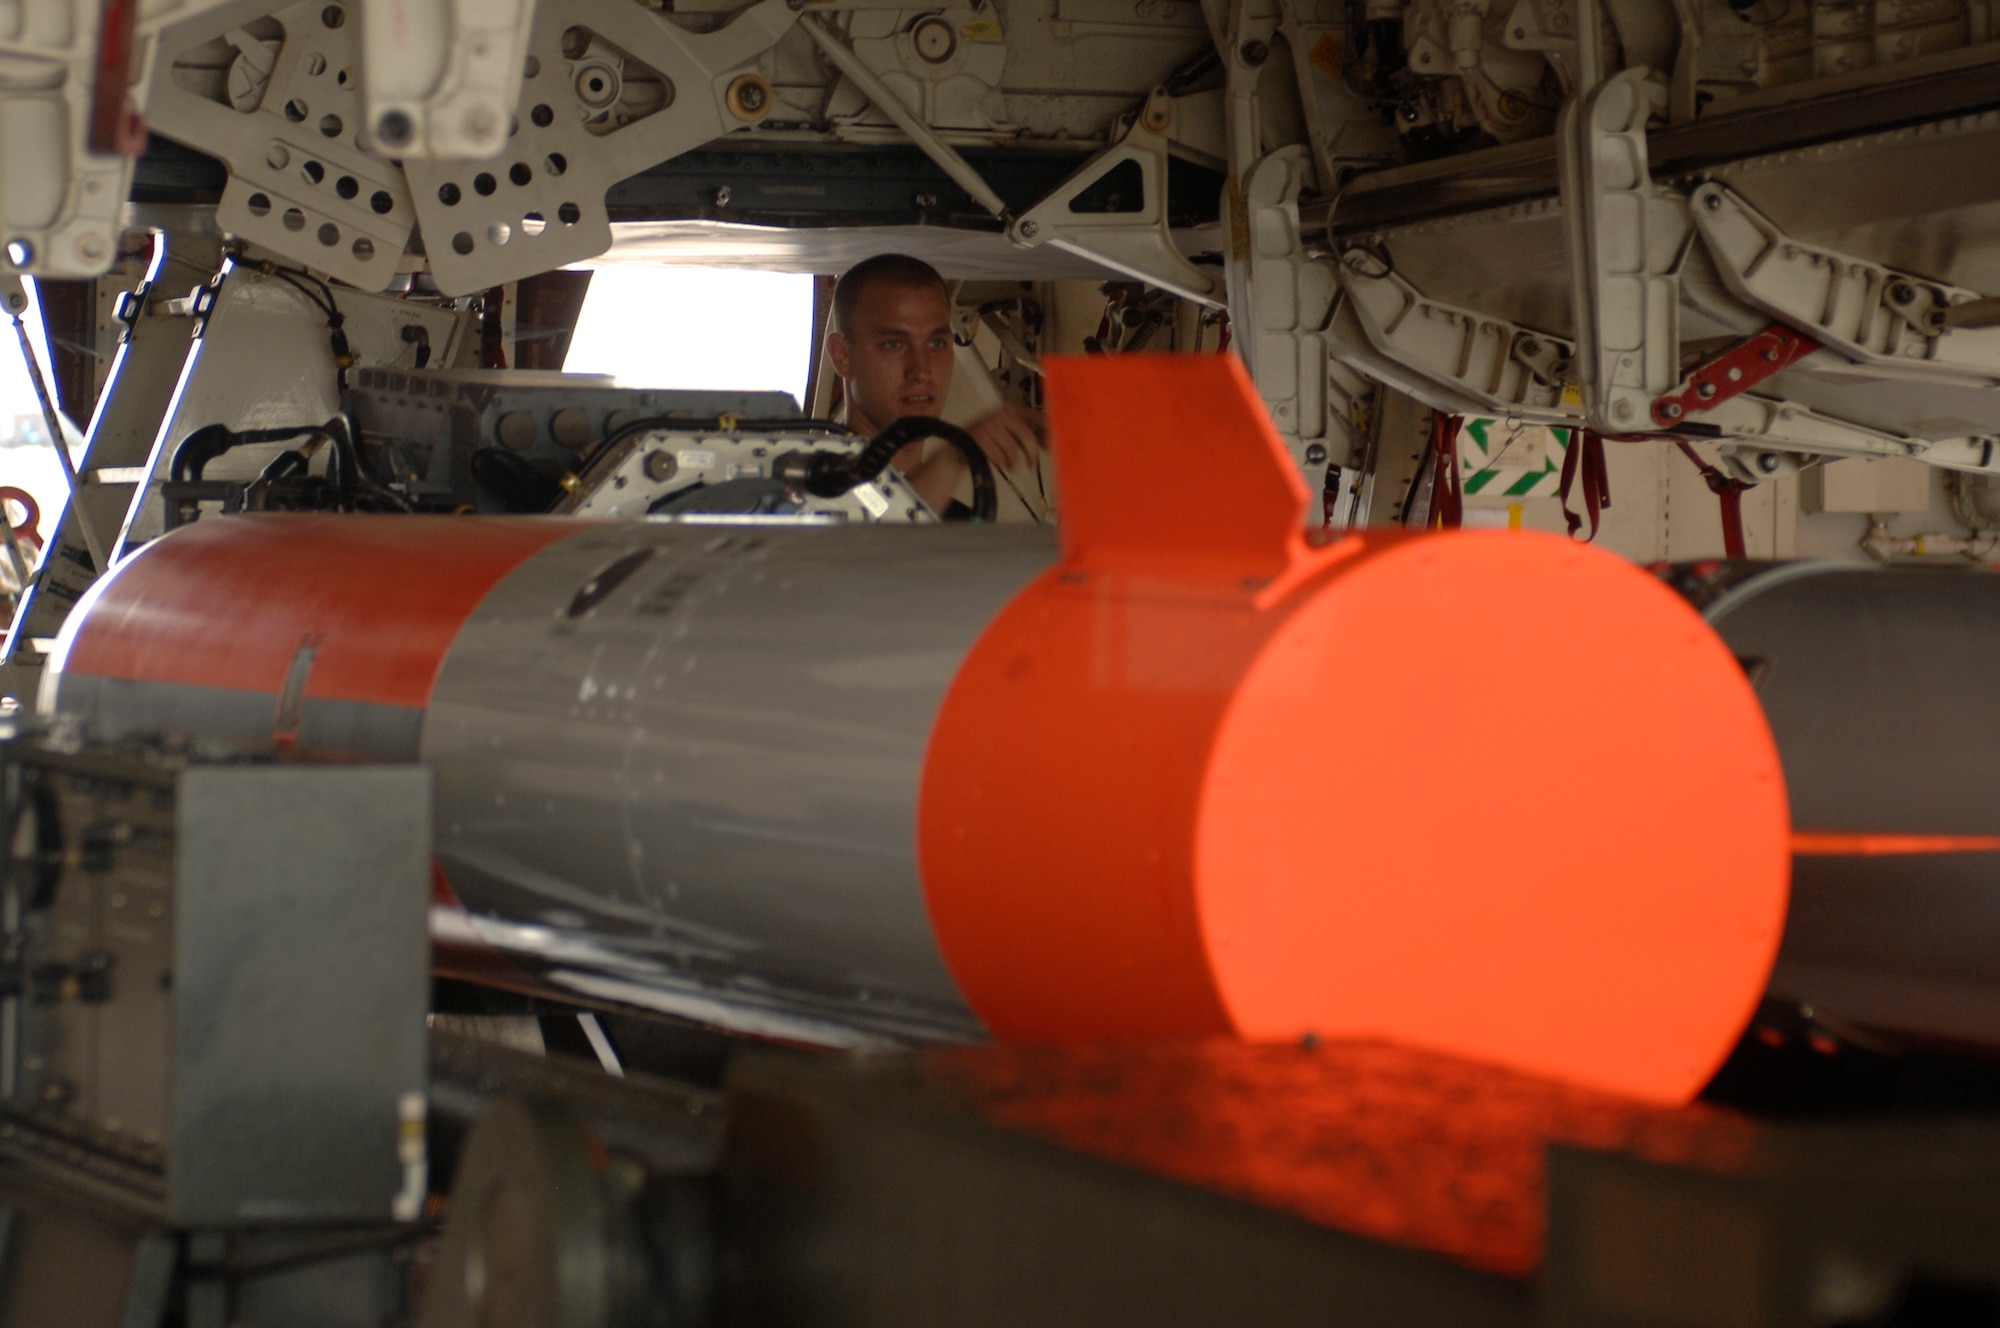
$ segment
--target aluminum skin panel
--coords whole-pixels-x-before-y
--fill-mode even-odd
[[[399,761],[415,760],[424,712],[420,708],[348,700],[308,697],[298,698],[296,715],[288,715],[286,699],[260,691],[130,679],[71,672],[60,676],[60,707],[63,714],[77,717],[91,735],[108,740],[139,733],[198,734],[205,740],[252,750],[268,750],[278,738],[305,751]]]
[[[483,939],[534,961],[547,981],[580,992],[752,1032],[824,1043],[984,1036],[947,970],[932,935],[915,862],[917,795],[931,726],[964,654],[1004,603],[1056,556],[1048,530],[769,527],[623,524],[589,529],[535,554],[500,583],[465,623],[437,676],[421,750],[438,775],[437,848],[443,870]]]
[[[2000,729],[2000,580],[1984,569],[1892,568],[1821,564],[1782,567],[1746,582],[1709,606],[1709,620],[1750,668],[1781,753],[1798,831],[1860,835],[1991,836],[1999,833],[2000,749],[1982,737]],[[1940,1044],[2000,1044],[2000,852],[1800,853],[1795,859],[1791,911],[1770,989],[1770,998],[1813,1007],[1816,1015]]]
[[[404,1179],[397,1159],[402,1103],[426,1083],[427,936],[430,772],[415,766],[191,766],[178,779],[173,986],[175,1075],[169,1169],[171,1220],[190,1226],[267,1221],[386,1220]]]

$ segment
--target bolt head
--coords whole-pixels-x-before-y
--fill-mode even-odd
[[[1268,59],[1270,52],[1269,44],[1261,40],[1252,39],[1241,46],[1240,55],[1244,62],[1252,66],[1259,66]]]
[[[1697,394],[1704,399],[1710,399],[1716,396],[1718,389],[1714,383],[1705,381],[1698,384],[1696,388]]]
[[[1683,413],[1683,408],[1679,403],[1670,401],[1660,404],[1660,415],[1667,419],[1679,419]]]
[[[1019,231],[1023,237],[1031,238],[1039,233],[1039,224],[1032,220],[1020,222]]]

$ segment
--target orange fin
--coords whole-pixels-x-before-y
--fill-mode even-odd
[[[1047,404],[1062,507],[1061,533],[1064,563],[1076,569],[1133,568],[1170,575],[1176,570],[1241,578],[1275,578],[1304,550],[1303,523],[1310,494],[1241,362],[1227,354],[1133,354],[1113,356],[1051,358],[1047,363]]]

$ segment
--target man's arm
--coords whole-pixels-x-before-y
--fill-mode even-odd
[[[1043,421],[1040,414],[1009,403],[966,428],[996,471],[1009,470],[1043,448]],[[916,443],[899,452],[893,462],[932,509],[942,514],[952,501],[952,493],[968,466],[955,448],[940,448],[926,460],[923,455],[924,443]]]
[[[1040,414],[1008,402],[967,429],[997,470],[1011,470],[1018,462],[1030,460],[1043,446],[1044,422]]]

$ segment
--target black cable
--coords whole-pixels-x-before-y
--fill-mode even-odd
[[[236,446],[239,440],[235,434],[222,425],[214,424],[196,430],[187,435],[176,448],[170,464],[170,478],[176,482],[199,481],[207,463]]]
[[[335,311],[328,299],[324,298],[311,287],[298,279],[292,271],[273,267],[270,273],[304,295],[323,315],[331,316]]]
[[[850,457],[826,452],[793,453],[779,458],[773,469],[774,475],[819,497],[835,498],[877,478],[903,446],[932,437],[939,437],[961,454],[971,474],[974,495],[973,512],[975,521],[992,522],[997,514],[997,488],[992,467],[978,443],[966,430],[936,417],[910,416],[898,419],[876,434],[859,454]]]
[[[196,430],[185,437],[176,449],[170,468],[170,476],[175,482],[202,481],[206,464],[237,446],[280,441],[322,432],[325,426],[305,425],[237,432],[219,424],[213,424]]]
[[[369,474],[355,445],[353,425],[343,412],[329,420],[324,431],[332,439],[342,470],[343,495],[350,510],[413,512],[414,508],[410,501]]]
[[[282,441],[303,436],[318,436],[328,439],[334,447],[328,474],[341,510],[410,512],[415,509],[408,499],[374,478],[364,467],[354,440],[352,424],[343,413],[322,424],[289,426],[236,432],[220,424],[205,426],[188,435],[176,449],[169,473],[175,482],[203,481],[206,464],[238,446]],[[283,455],[272,462],[259,477],[262,481],[304,472],[302,455],[296,468],[279,471],[286,463]]]
[[[473,479],[495,496],[511,512],[526,514],[549,513],[565,492],[560,485],[518,454],[504,447],[486,446],[474,450],[468,462]]]
[[[276,276],[301,293],[326,317],[330,343],[336,367],[336,383],[338,390],[345,392],[348,386],[348,371],[355,361],[344,327],[344,317],[338,308],[331,286],[305,268],[285,268],[267,260],[257,265],[258,270],[269,276]],[[304,283],[309,281],[319,288],[317,293]]]
[[[307,455],[295,449],[291,449],[279,454],[258,476],[258,483],[265,484],[306,475],[310,464]]]

